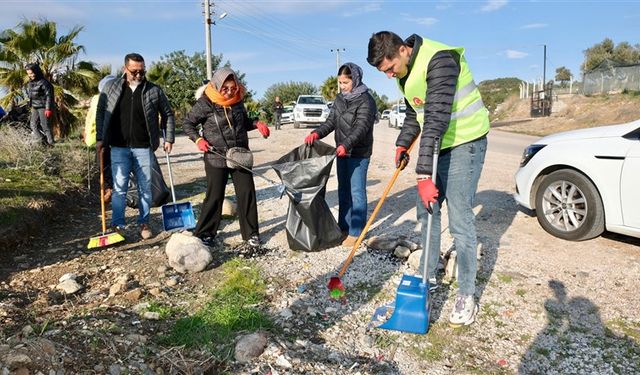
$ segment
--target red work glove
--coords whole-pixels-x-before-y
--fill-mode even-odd
[[[402,146],[398,146],[396,149],[395,162],[396,168],[400,168],[402,170],[408,165],[410,158],[408,153],[407,152],[407,148]]]
[[[53,114],[53,111],[49,109],[45,109],[44,113],[46,118],[50,118]]]
[[[318,134],[314,132],[312,132],[304,139],[304,143],[305,143],[308,145],[310,145],[320,138]]]
[[[336,150],[336,153],[337,157],[343,157],[347,156],[347,152],[346,148],[342,145],[339,145]]]
[[[199,138],[196,140],[196,144],[199,150],[206,153],[207,152],[209,151],[210,145],[204,138]]]
[[[262,134],[263,138],[268,138],[270,134],[270,131],[268,127],[264,122],[258,121],[256,123],[256,127],[261,134]]]
[[[418,177],[417,181],[417,185],[418,193],[422,201],[429,213],[432,213],[432,204],[436,203],[439,192],[433,181],[430,177]]]

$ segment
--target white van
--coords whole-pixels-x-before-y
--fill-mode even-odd
[[[406,104],[397,104],[392,106],[391,112],[389,114],[389,127],[402,128],[406,114]]]

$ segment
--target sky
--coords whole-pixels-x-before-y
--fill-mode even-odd
[[[337,63],[354,62],[364,70],[363,82],[379,94],[395,101],[400,95],[394,80],[389,79],[366,62],[368,40],[373,33],[384,30],[392,31],[405,38],[414,33],[453,46],[462,46],[476,82],[495,78],[514,77],[529,81],[542,79],[546,44],[546,79],[552,79],[558,66],[568,67],[577,81],[581,79],[580,66],[584,59],[584,50],[609,37],[617,44],[626,41],[634,45],[640,43],[640,0],[618,1],[491,0],[461,1],[442,0],[430,1],[325,0],[321,1],[286,0],[272,1],[211,0],[214,24],[210,27],[213,55],[223,54],[223,61],[229,61],[232,68],[244,74],[248,87],[260,99],[271,85],[287,82],[309,82],[318,87],[337,72]],[[47,19],[57,23],[59,36],[75,26],[85,27],[75,41],[86,49],[79,59],[111,65],[114,71],[121,69],[124,54],[138,52],[144,56],[148,66],[172,51],[183,50],[188,54],[205,51],[205,32],[203,1],[185,0],[0,0],[0,30],[16,27],[22,20]]]

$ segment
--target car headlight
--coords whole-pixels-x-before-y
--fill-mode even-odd
[[[330,109],[328,108],[323,108],[323,112],[324,114],[328,114],[330,111]]]
[[[532,144],[525,148],[522,157],[520,164],[520,167],[524,167],[533,157],[533,156],[546,146],[547,145]]]

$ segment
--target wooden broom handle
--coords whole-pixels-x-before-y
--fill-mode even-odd
[[[338,274],[339,279],[343,277],[361,243],[366,235],[369,228],[375,219],[385,200],[389,192],[393,186],[401,171],[406,166],[406,162],[405,165],[401,165],[397,167],[391,179],[387,185],[382,195],[370,217],[348,256]],[[406,152],[409,155],[418,137],[416,137],[412,142]]]

